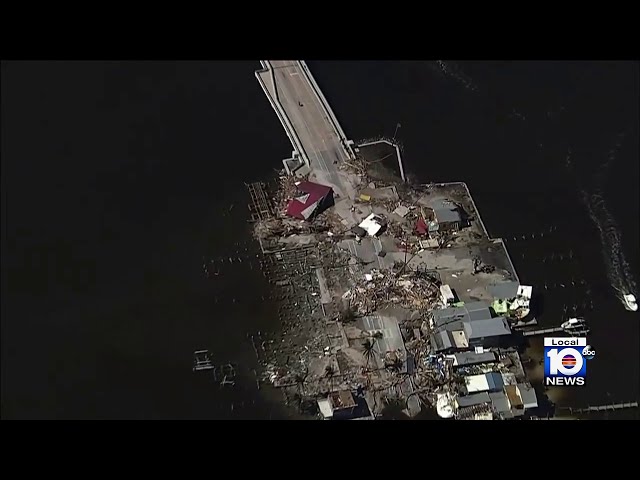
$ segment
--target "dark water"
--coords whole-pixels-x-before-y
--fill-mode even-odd
[[[2,418],[172,418],[279,417],[267,401],[230,411],[230,405],[255,398],[251,379],[241,380],[234,391],[222,391],[209,376],[191,373],[191,352],[209,347],[217,360],[238,362],[246,371],[252,369],[253,355],[246,332],[276,328],[269,304],[258,297],[268,294],[264,280],[247,261],[256,249],[248,237],[244,183],[268,176],[292,150],[253,73],[259,62],[27,62],[2,63]],[[634,63],[574,63],[445,62],[446,73],[436,62],[308,62],[349,136],[355,140],[381,134],[392,135],[399,121],[406,167],[423,181],[467,180],[491,234],[507,237],[554,229],[553,235],[508,244],[521,280],[540,288],[545,281],[567,283],[572,277],[586,281],[580,288],[551,288],[545,297],[542,324],[557,324],[564,304],[582,300],[589,286],[596,305],[587,315],[597,356],[589,365],[589,386],[565,398],[574,404],[638,398],[638,318],[624,310],[610,288],[600,236],[581,199],[579,189],[592,189],[595,176],[620,132],[626,132],[619,152],[607,171],[605,201],[622,234],[623,252],[636,279],[638,274],[638,68]],[[217,259],[219,275],[207,280],[202,272],[202,257]],[[565,260],[540,263],[550,252],[565,253]],[[243,255],[243,264],[220,263],[219,259]],[[573,150],[573,171],[564,166],[568,147]]]
[[[254,76],[255,62],[12,63],[2,65],[2,179],[3,207],[2,417],[12,418],[209,418],[229,415],[228,401],[208,376],[191,373],[192,351],[202,348],[211,348],[217,360],[244,361],[249,348],[245,332],[265,327],[270,321],[254,298],[266,287],[247,267],[224,266],[216,280],[204,280],[201,257],[221,257],[253,245],[248,238],[245,182],[267,176],[290,147]]]

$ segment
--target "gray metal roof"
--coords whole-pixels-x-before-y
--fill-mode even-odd
[[[491,363],[497,360],[495,352],[476,353],[472,351],[469,352],[460,352],[454,354],[456,360],[457,366],[469,365],[483,363]]]
[[[513,414],[512,414],[508,399],[506,395],[502,390],[498,392],[493,392],[488,394],[495,410],[505,418],[513,418]]]
[[[443,326],[443,329],[450,332],[464,330],[465,332],[467,331],[467,327],[465,326],[470,322],[459,320],[454,320],[456,321],[451,321]]]
[[[481,310],[488,308],[491,305],[487,302],[483,301],[472,301],[474,302],[469,302],[465,303],[464,308],[469,312]]]
[[[467,314],[466,308],[462,307],[449,307],[441,309],[436,309],[432,311],[433,316],[436,327],[444,323],[451,320],[456,317],[460,317],[460,319],[465,319]]]
[[[470,311],[468,315],[471,322],[486,320],[493,318],[491,312],[488,307],[481,310],[478,310]]]
[[[471,406],[478,405],[491,402],[491,398],[487,392],[482,392],[480,393],[476,393],[464,396],[457,397],[456,401],[460,408]]]
[[[446,331],[437,332],[431,335],[430,342],[431,340],[431,344],[435,351],[440,351],[448,349],[453,347],[453,342],[449,336],[449,332],[445,330]]]
[[[498,336],[511,334],[511,331],[507,321],[503,316],[489,319],[477,321],[468,324],[469,328],[468,335],[469,339],[481,338]],[[467,331],[466,327],[464,331]]]
[[[535,391],[531,385],[525,384],[519,383],[521,384],[517,384],[518,389],[524,405],[528,408],[534,408],[533,405],[537,406],[538,405],[537,401],[537,397]]]
[[[477,301],[473,302],[470,302],[460,307],[449,307],[441,309],[432,310],[432,312],[436,328],[452,321],[456,318],[463,321],[471,321],[482,320],[491,318],[491,314],[488,302]]]
[[[436,220],[438,223],[449,222],[459,222],[461,219],[460,213],[455,208],[455,206],[447,207],[445,206],[433,207]]]
[[[487,379],[487,382],[491,391],[500,390],[503,388],[503,382],[502,375],[498,372],[490,372],[485,375]]]
[[[499,299],[511,299],[516,297],[519,285],[518,282],[511,281],[492,285],[489,286],[489,290],[493,297]]]

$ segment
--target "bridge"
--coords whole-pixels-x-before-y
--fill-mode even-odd
[[[261,60],[262,69],[255,72],[256,76],[271,105],[275,111],[293,147],[292,157],[283,161],[287,173],[305,174],[313,171],[319,183],[331,184],[341,197],[352,197],[353,193],[344,183],[338,174],[338,167],[344,162],[356,158],[353,142],[348,140],[329,104],[320,89],[304,61],[294,60],[275,61]]]

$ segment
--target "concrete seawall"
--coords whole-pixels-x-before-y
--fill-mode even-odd
[[[384,139],[379,140],[367,142],[358,144],[357,147],[364,147],[381,143],[385,143],[395,148],[397,158],[400,172],[401,179],[406,183],[406,179],[400,149],[397,143]]]
[[[469,198],[475,212],[475,215],[486,237],[492,242],[501,244],[504,250],[512,272],[516,281],[520,282],[518,275],[508,251],[506,244],[502,238],[494,238],[490,236],[482,219],[478,208],[471,194],[467,184],[464,182],[459,181],[457,182],[433,182],[432,185],[459,185],[463,187],[466,193]]]
[[[483,231],[488,238],[493,241],[501,244],[504,249],[506,255],[510,265],[511,269],[516,281],[520,284],[520,281],[516,270],[514,266],[506,245],[502,238],[492,238],[489,234],[481,217],[479,209],[478,209],[467,185],[465,182],[458,182],[463,185],[466,192],[469,197],[475,211],[475,215],[476,215],[482,227]]]

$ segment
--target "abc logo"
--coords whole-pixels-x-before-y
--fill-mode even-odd
[[[590,360],[594,358],[596,353],[594,349],[589,345],[586,345],[582,351],[582,355],[585,359]]]
[[[549,373],[552,375],[563,374],[561,375],[572,376],[578,374],[583,368],[584,361],[582,356],[576,348],[564,348],[562,349],[552,349],[547,352],[547,356],[549,359]]]

